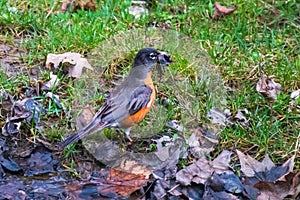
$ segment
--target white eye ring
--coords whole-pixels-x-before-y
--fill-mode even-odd
[[[154,60],[157,58],[157,54],[155,53],[151,53],[150,52],[149,57]]]

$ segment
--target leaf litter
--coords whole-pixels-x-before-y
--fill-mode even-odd
[[[189,146],[189,150],[177,148],[182,146],[176,139],[166,136],[153,140],[157,146],[157,150],[154,154],[154,160],[161,163],[159,167],[151,169],[151,163],[146,163],[149,159],[142,160],[140,156],[135,160],[124,159],[119,163],[117,168],[88,167],[84,170],[90,175],[86,181],[71,179],[63,173],[57,176],[51,177],[45,181],[32,179],[30,184],[25,183],[18,178],[12,178],[6,174],[20,173],[24,176],[34,177],[41,174],[51,174],[63,169],[63,165],[55,159],[57,153],[43,146],[30,144],[34,148],[28,148],[28,153],[18,157],[9,153],[12,144],[1,143],[1,149],[6,149],[0,153],[1,172],[0,196],[6,198],[14,198],[6,192],[6,185],[12,186],[11,193],[22,198],[39,198],[52,196],[58,198],[73,197],[77,199],[96,198],[123,198],[132,195],[138,190],[146,190],[143,196],[151,198],[157,198],[178,197],[196,199],[234,199],[258,197],[258,199],[270,198],[295,197],[299,194],[299,171],[293,171],[294,162],[293,157],[283,165],[276,167],[267,156],[261,163],[237,152],[241,163],[243,175],[238,177],[230,166],[232,152],[224,151],[214,160],[209,159],[206,155],[213,150],[218,139],[204,128],[195,131],[186,142]],[[40,116],[33,112],[43,110],[41,105],[33,97],[17,101],[20,106],[14,112],[21,116],[28,112],[32,121],[39,122]],[[215,123],[227,125],[230,118],[230,112],[212,110],[210,117]],[[177,163],[187,151],[195,157],[193,163],[182,169],[178,169]],[[247,110],[240,109],[234,117],[243,122],[247,122]],[[2,104],[6,107],[13,107],[15,102],[9,103],[10,99],[9,95],[2,95],[8,104]],[[59,99],[54,93],[48,93],[48,98]],[[4,138],[13,141],[15,136],[11,135]],[[107,150],[113,150],[113,143],[109,143]],[[81,157],[81,161],[77,159],[78,163],[88,163]],[[9,113],[11,109],[4,109]],[[26,121],[27,117],[21,118]],[[82,69],[78,68],[76,73]],[[71,182],[66,184],[66,180]]]
[[[209,159],[206,155],[213,151],[218,141],[216,136],[207,128],[203,127],[195,130],[185,142],[190,148],[182,148],[182,141],[166,136],[151,140],[157,144],[156,152],[152,153],[153,161],[160,162],[160,166],[156,164],[154,169],[149,162],[149,158],[137,157],[133,160],[125,154],[124,159],[111,168],[103,168],[84,159],[76,165],[81,166],[82,171],[78,170],[85,180],[70,179],[67,171],[53,176],[58,171],[64,169],[62,163],[55,158],[57,153],[47,148],[41,143],[26,150],[25,155],[11,154],[7,152],[16,153],[4,141],[0,147],[6,151],[0,151],[1,177],[0,191],[1,197],[12,198],[5,190],[5,185],[13,185],[12,194],[22,197],[38,198],[51,196],[57,198],[64,198],[69,197],[78,199],[97,198],[107,199],[132,197],[136,195],[151,199],[169,198],[174,197],[196,199],[252,199],[256,198],[260,199],[271,198],[296,197],[299,192],[299,171],[293,171],[294,162],[293,157],[283,165],[276,167],[267,155],[261,163],[248,156],[244,155],[237,151],[241,165],[242,176],[238,177],[230,166],[232,152],[225,150],[213,160]],[[32,98],[27,98],[23,100],[14,102],[11,96],[2,91],[2,95],[8,114],[17,102],[16,116],[22,116],[28,113],[22,120],[31,119],[37,123],[40,118],[33,110],[42,111],[42,105]],[[234,124],[234,118],[245,123],[249,120],[244,116],[249,114],[246,109],[239,109],[233,118],[229,110],[223,112],[216,109],[209,114],[210,120],[223,125],[229,125],[228,121]],[[184,157],[187,153],[191,154],[195,160],[185,168],[179,170],[177,164],[180,158]],[[106,148],[106,156],[121,155],[118,148],[114,149],[115,145],[108,141],[100,148]],[[14,176],[6,176],[9,174],[20,173],[24,176],[32,177],[30,184],[24,182],[17,178],[10,179]],[[93,116],[93,112],[83,112],[83,124]],[[43,181],[33,178],[39,175],[50,175],[49,179]],[[46,96],[53,99],[60,99],[49,91]],[[8,135],[5,140],[14,138]],[[27,106],[24,104],[29,101]]]

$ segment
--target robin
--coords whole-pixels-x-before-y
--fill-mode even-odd
[[[82,129],[66,138],[60,145],[65,147],[81,139],[85,136],[93,132],[102,130],[102,129],[111,127],[124,129],[127,137],[131,142],[132,140],[129,136],[131,127],[140,122],[150,110],[154,103],[155,99],[155,90],[152,79],[152,71],[156,63],[161,67],[166,66],[172,62],[170,54],[151,48],[143,48],[136,54],[132,68],[128,76],[123,83],[116,88],[107,99],[88,125]]]

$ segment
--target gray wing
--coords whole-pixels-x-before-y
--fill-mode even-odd
[[[143,108],[145,108],[147,105],[151,100],[152,89],[149,87],[145,85],[141,85],[143,86],[138,87],[133,93],[130,98],[130,101],[128,105],[128,110],[130,115],[132,115],[136,113]]]

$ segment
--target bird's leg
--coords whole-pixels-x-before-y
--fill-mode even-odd
[[[130,133],[131,127],[124,129],[127,139],[131,142],[132,142],[132,140],[129,135],[130,135]]]

